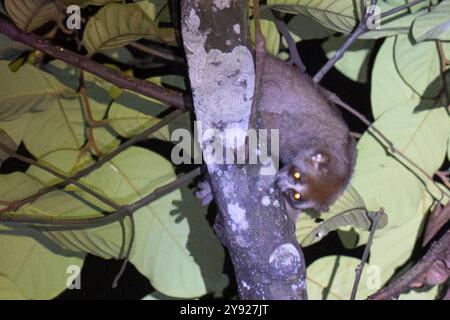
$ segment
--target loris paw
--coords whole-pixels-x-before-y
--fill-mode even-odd
[[[203,206],[206,206],[210,204],[213,200],[213,196],[210,181],[206,179],[198,183],[197,190],[195,191],[195,195],[200,201]]]

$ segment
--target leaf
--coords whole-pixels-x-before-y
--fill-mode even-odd
[[[336,32],[323,26],[319,23],[309,16],[297,15],[292,18],[288,23],[288,29],[302,40],[321,39],[329,37]]]
[[[202,207],[193,195],[192,191],[186,188],[174,191],[148,206],[142,208],[135,213],[136,229],[136,241],[133,247],[131,261],[141,273],[146,276],[157,290],[167,295],[175,297],[197,297],[205,294],[221,277],[223,265],[224,253],[222,248],[205,218],[206,208]],[[140,148],[133,147],[117,156],[109,163],[82,180],[88,186],[121,204],[133,202],[149,194],[158,187],[176,179],[174,169],[171,163],[157,154]]]
[[[440,65],[439,54],[435,43],[429,42],[413,43],[407,35],[400,35],[396,37],[394,48],[394,56],[395,62],[399,75],[408,86],[419,96],[430,99],[436,99],[443,86],[443,83],[440,74]]]
[[[380,268],[381,284],[385,284],[395,273],[402,266],[410,259],[417,241],[421,234],[421,227],[424,222],[425,216],[433,202],[432,198],[425,191],[420,197],[416,209],[409,213],[409,218],[402,224],[398,224],[395,228],[390,224],[387,228],[377,233],[371,249],[370,258],[370,264]],[[390,218],[394,218],[396,213],[390,214]]]
[[[125,90],[117,99],[115,99],[110,108],[107,116],[110,122],[111,127],[119,134],[124,137],[131,137],[141,132],[149,127],[157,124],[160,120],[159,115],[163,113],[166,107],[155,101]]]
[[[301,243],[302,246],[308,246],[318,242],[326,236],[329,232],[334,231],[341,227],[349,226],[353,226],[360,229],[365,230],[370,230],[371,225],[372,221],[371,213],[373,216],[373,212],[368,212],[366,210],[358,209],[354,209],[339,214],[334,216],[326,221],[322,223],[309,234],[305,238]],[[388,222],[386,214],[383,214],[378,225],[377,224],[377,229],[381,229],[385,227]]]
[[[0,189],[0,200],[10,202],[23,199],[33,194],[42,188],[42,184],[37,180],[30,177],[23,173],[19,172],[15,172],[15,173],[0,175],[1,180]],[[0,206],[0,208],[4,208],[6,206]]]
[[[327,256],[314,261],[307,269],[307,282],[308,298],[312,300],[349,300],[355,277],[355,271],[361,260],[352,257],[340,256]],[[361,278],[357,293],[356,299],[364,299],[377,290],[372,287],[371,274],[371,268],[372,264],[366,264]]]
[[[420,104],[425,102],[421,102],[421,97],[418,95],[403,81],[398,72],[394,60],[394,49],[395,37],[390,37],[385,40],[376,57],[372,73],[371,100],[372,110],[373,116],[377,119],[383,114],[388,111],[399,106],[408,110],[412,110]]]
[[[412,35],[416,41],[435,40],[450,41],[450,0],[444,0],[433,8],[430,12],[419,17],[414,21],[412,28]]]
[[[12,139],[4,130],[0,129],[0,142],[4,145],[11,149],[11,150],[16,151],[17,147],[17,145]],[[2,150],[0,150],[0,167],[4,160],[8,159],[10,157],[9,154]]]
[[[58,10],[54,2],[50,0],[5,0],[5,8],[9,16],[18,27],[26,32],[30,32],[35,30],[42,26],[49,21],[55,21],[64,17]]]
[[[267,4],[271,8],[276,10],[295,14],[299,13],[303,15],[309,16],[319,23],[328,28],[338,32],[347,33],[351,32],[356,24],[357,14],[352,0],[269,0]]]
[[[3,258],[0,261],[0,294],[2,299],[12,299],[21,298],[38,300],[43,299],[52,299],[67,289],[67,282],[70,275],[69,267],[74,266],[81,269],[83,262],[83,256],[73,257],[67,256],[53,247],[50,249],[46,247],[47,243],[40,237],[39,233],[29,230],[20,232],[0,231],[0,254]]]
[[[33,112],[42,111],[46,105],[55,102],[59,97],[68,95],[71,91],[69,88],[63,85],[56,79],[52,76],[45,73],[32,66],[27,64],[14,73],[9,69],[7,61],[0,61],[0,71],[2,74],[2,85],[0,88],[0,121],[7,121],[16,119],[26,112]]]
[[[117,3],[110,3],[101,8],[97,14],[89,20],[84,31],[83,43],[90,54],[103,50],[122,47],[129,43],[140,39],[147,36],[151,36],[157,39],[159,38],[158,32],[156,24],[145,15],[140,5],[132,3],[127,4]],[[154,10],[154,6],[148,3],[147,10]]]
[[[392,156],[386,153],[385,148],[367,131],[358,142],[358,157],[352,184],[362,196],[368,208],[376,210],[383,206],[390,219],[389,226],[379,232],[395,228],[409,221],[416,212],[425,187],[419,177],[426,180],[414,167],[407,163],[405,168],[402,160],[398,161]],[[407,156],[425,171],[428,175],[432,175],[442,164],[445,156],[447,139],[450,133],[450,123],[449,118],[444,108],[437,108],[414,113],[402,106],[386,111],[373,125],[390,139],[398,150]]]
[[[280,33],[279,33],[275,23],[268,20],[262,19],[260,20],[261,26],[261,30],[265,39],[265,47],[268,52],[276,57],[278,55],[280,47]],[[254,34],[255,26],[252,19],[249,23],[250,23],[250,29],[252,41],[254,42],[255,36]]]
[[[39,159],[56,150],[67,149],[78,150],[84,145],[87,140],[85,120],[83,114],[83,108],[81,97],[76,96],[72,98],[58,98],[48,104],[46,109],[42,112],[33,114],[24,136],[24,142],[28,150],[32,153],[35,158]],[[90,108],[94,119],[99,120],[103,119],[110,100],[108,93],[100,88],[95,86],[90,86],[87,93],[92,97],[89,100]],[[118,139],[104,128],[96,128],[93,132],[93,139],[102,153],[107,153],[118,145]]]
[[[367,82],[369,73],[369,65],[372,49],[374,45],[374,41],[366,41],[356,40],[349,50],[345,52],[344,56],[336,63],[335,67],[342,73],[353,81],[363,82]],[[345,37],[331,37],[322,43],[322,47],[326,53],[327,57],[331,59],[341,47],[344,42],[347,38]]]

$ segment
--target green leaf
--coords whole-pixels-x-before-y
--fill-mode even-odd
[[[355,277],[355,271],[361,260],[352,257],[340,256],[329,256],[318,259],[307,268],[307,282],[308,298],[312,300],[349,300]],[[373,281],[370,281],[371,273],[371,264],[366,264],[359,284],[356,299],[365,299],[366,297],[377,290],[371,287]]]
[[[0,89],[0,121],[7,121],[16,119],[26,112],[31,112],[42,111],[47,104],[54,103],[59,97],[68,95],[72,92],[69,88],[61,84],[58,80],[51,76],[30,65],[25,65],[16,72],[13,72],[9,69],[7,61],[0,61],[0,71],[2,74],[3,83]]]
[[[371,100],[372,110],[373,116],[377,119],[383,114],[388,111],[399,106],[408,110],[412,110],[420,104],[425,104],[421,101],[421,97],[414,92],[403,80],[400,76],[397,70],[397,67],[394,62],[394,49],[395,37],[390,37],[385,40],[376,57],[372,73]]]
[[[157,124],[161,119],[157,116],[167,109],[166,107],[155,101],[125,90],[117,99],[115,99],[110,108],[107,116],[111,127],[119,134],[124,137],[131,137],[141,132],[149,127]]]
[[[357,40],[349,49],[340,60],[336,63],[335,67],[342,73],[353,81],[363,82],[367,82],[369,73],[369,65],[372,49],[374,45],[374,41],[365,41]],[[322,47],[326,53],[327,57],[331,59],[341,47],[347,37],[331,37],[322,43]]]
[[[377,210],[383,206],[390,219],[389,226],[379,232],[397,227],[409,221],[416,212],[425,187],[419,177],[427,181],[416,169],[406,162],[406,166],[387,153],[385,149],[370,133],[366,132],[358,143],[358,157],[352,184],[359,192],[370,210]],[[450,133],[450,120],[444,108],[437,108],[414,113],[402,106],[386,111],[373,125],[390,139],[398,150],[407,156],[425,171],[428,175],[432,175],[442,164],[445,156],[447,139]]]
[[[0,129],[0,142],[4,145],[5,145],[14,151],[16,151],[17,147],[17,145],[14,141],[4,130]],[[0,168],[3,161],[9,158],[9,154],[2,150],[0,150]]]
[[[0,293],[2,299],[22,298],[38,300],[41,299],[50,299],[55,297],[67,289],[67,282],[71,274],[70,267],[74,266],[81,269],[83,262],[83,257],[73,257],[67,256],[53,248],[49,249],[45,240],[40,237],[38,233],[30,230],[21,232],[21,234],[0,231],[0,254],[3,258],[0,261]]]
[[[15,172],[10,174],[0,175],[2,183],[0,185],[0,200],[10,202],[23,199],[34,194],[36,192],[41,188],[42,188],[42,184],[37,180],[30,177],[23,173],[19,172]],[[1,209],[6,207],[4,205],[0,205]]]
[[[430,12],[415,19],[414,23],[412,27],[412,34],[416,41],[435,40],[450,41],[450,0],[444,0],[435,7]]]
[[[394,48],[394,54],[395,64],[400,76],[406,84],[419,96],[430,99],[436,99],[443,86],[443,82],[440,73],[440,65],[439,54],[435,43],[431,42],[413,43],[407,35],[400,35],[396,37]]]
[[[128,4],[114,3],[110,3],[100,9],[98,13],[92,18],[88,22],[85,29],[83,39],[83,43],[88,51],[90,53],[113,48],[123,47],[129,43],[140,39],[147,36],[158,38],[158,32],[157,27],[154,21],[150,20],[141,8],[141,5],[132,3]],[[154,6],[148,3],[147,10],[154,10]]]
[[[339,214],[334,216],[326,221],[322,223],[309,234],[305,238],[301,243],[302,246],[308,246],[318,242],[326,236],[329,232],[337,230],[339,228],[347,226],[353,226],[359,229],[365,230],[369,230],[372,223],[372,219],[374,212],[367,212],[366,210],[358,209],[354,209]],[[388,221],[387,215],[383,214],[378,225],[377,224],[377,229],[382,229],[387,225]]]
[[[267,5],[273,9],[280,11],[296,14],[298,13],[304,15],[309,16],[319,23],[328,28],[338,32],[348,33],[352,31],[357,21],[357,11],[355,8],[352,0],[269,0]]]
[[[157,201],[141,209],[135,213],[136,228],[136,241],[133,247],[131,261],[141,273],[146,276],[157,290],[167,295],[175,297],[197,297],[206,293],[220,279],[223,266],[224,253],[222,248],[205,218],[206,208],[201,206],[190,189],[185,188],[174,191]],[[171,163],[157,154],[140,148],[133,147],[117,156],[109,163],[82,180],[88,186],[121,204],[130,203],[148,195],[158,187],[176,179],[174,169]]]
[[[417,208],[409,213],[409,218],[401,224],[399,224],[394,228],[390,225],[385,229],[377,232],[375,239],[371,248],[370,257],[370,264],[379,267],[381,272],[381,283],[384,284],[394,275],[396,271],[410,259],[417,241],[420,237],[421,231],[421,226],[423,225],[425,217],[433,202],[432,198],[425,191],[419,199]],[[394,217],[397,212],[393,212],[390,217]]]
[[[5,8],[9,16],[18,27],[26,32],[30,32],[35,30],[42,26],[49,21],[55,21],[64,17],[62,13],[58,11],[54,1],[50,0],[5,0]]]
[[[275,23],[268,20],[262,19],[260,20],[261,26],[261,30],[264,36],[265,40],[265,47],[268,52],[276,57],[278,55],[280,47],[280,33],[279,33]],[[255,36],[254,34],[255,26],[252,19],[249,23],[250,23],[250,29],[252,41],[254,42]]]
[[[336,32],[323,26],[319,23],[315,21],[312,17],[308,16],[298,15],[292,18],[287,25],[289,30],[296,36],[301,40],[321,39],[329,37]]]

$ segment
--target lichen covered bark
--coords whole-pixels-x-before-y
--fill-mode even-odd
[[[184,0],[182,4],[182,35],[189,67],[189,76],[192,86],[199,141],[207,166],[215,200],[219,208],[219,213],[215,227],[217,233],[230,252],[235,269],[241,299],[306,299],[305,266],[303,255],[294,235],[294,224],[288,217],[279,193],[272,187],[275,175],[260,175],[264,168],[261,164],[246,165],[226,164],[217,161],[217,146],[226,146],[224,153],[228,155],[238,154],[245,146],[243,142],[249,128],[255,128],[252,105],[255,88],[255,74],[252,51],[248,47],[247,0]],[[226,130],[237,132],[235,143],[231,144],[226,141]],[[250,154],[257,154],[262,145],[252,145],[249,150]]]

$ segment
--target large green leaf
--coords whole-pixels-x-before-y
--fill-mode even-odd
[[[67,268],[72,265],[81,266],[83,262],[82,255],[75,257],[66,256],[67,252],[53,245],[39,232],[26,228],[8,229],[1,225],[0,230],[0,267],[0,299],[24,298],[31,299],[46,299],[53,298],[67,288],[66,281],[68,277]],[[33,194],[42,188],[42,184],[24,173],[14,173],[0,176],[0,199],[4,201],[20,200]],[[63,202],[58,202],[54,208],[62,207]],[[13,215],[23,214],[25,209]]]
[[[450,0],[444,0],[435,7],[428,13],[422,16],[415,19],[414,23],[412,27],[412,34],[416,41],[421,41],[433,39],[435,40],[450,41]]]
[[[434,99],[438,96],[443,86],[443,82],[440,73],[440,65],[439,54],[435,43],[431,42],[414,43],[407,35],[400,35],[396,37],[394,48],[394,57],[396,67],[400,76],[407,85],[418,95],[425,98]]]
[[[388,110],[400,106],[409,110],[413,110],[417,106],[422,103],[419,95],[418,95],[403,81],[398,72],[394,60],[394,49],[395,37],[390,37],[385,40],[376,57],[372,73],[371,100],[372,110],[373,116],[377,119]]]
[[[319,23],[328,28],[338,32],[349,33],[356,26],[357,14],[352,0],[269,0],[267,4],[273,9],[286,12],[292,13],[294,14],[299,13],[303,15],[309,16]]]
[[[307,280],[308,298],[312,300],[349,300],[351,291],[355,280],[355,271],[361,260],[352,257],[340,256],[329,256],[318,259],[307,268]],[[369,285],[371,284],[370,277],[370,265],[366,265],[362,275],[356,298],[359,299],[364,299],[376,290]]]
[[[100,9],[98,13],[88,21],[83,38],[83,43],[90,54],[102,50],[121,47],[126,45],[131,42],[147,36],[158,38],[158,31],[155,22],[149,19],[142,9],[140,4],[129,3],[131,4],[110,3]],[[154,15],[154,6],[147,2],[146,10],[152,11],[151,15]]]
[[[0,142],[10,148],[10,149],[15,151],[17,149],[17,145],[14,141],[4,130],[0,129]],[[0,168],[2,163],[2,162],[8,158],[9,158],[9,154],[2,150],[0,150]]]
[[[419,171],[409,164],[403,165],[386,152],[385,148],[370,134],[366,132],[358,143],[358,159],[352,184],[362,196],[369,209],[377,211],[380,207],[384,207],[390,219],[388,228],[379,231],[382,233],[386,230],[397,227],[410,220],[412,214],[416,212],[425,187],[421,179],[427,181]],[[385,113],[373,124],[391,140],[397,149],[407,156],[424,170],[428,175],[432,175],[442,164],[445,156],[447,139],[450,133],[450,120],[444,108],[439,108],[413,113],[402,105]]]
[[[334,216],[326,221],[322,223],[316,228],[309,233],[301,243],[304,247],[316,243],[325,237],[329,232],[337,230],[339,228],[349,226],[353,226],[359,229],[365,230],[369,230],[371,227],[373,219],[375,212],[367,212],[366,210],[358,209],[352,209]],[[383,214],[376,229],[384,228],[388,222],[387,215]]]
[[[83,262],[83,256],[71,257],[66,255],[54,248],[49,249],[38,233],[30,231],[19,234],[16,232],[0,231],[0,255],[2,258],[0,261],[0,299],[18,299],[22,298],[31,299],[50,299],[55,297],[67,289],[67,282],[71,274],[70,267],[74,266],[81,269]]]
[[[338,62],[336,63],[335,67],[342,73],[349,78],[355,81],[364,82],[368,81],[369,65],[372,49],[374,45],[374,41],[367,41],[357,40]],[[347,37],[331,37],[322,43],[322,47],[326,53],[327,57],[331,59],[341,47]]]
[[[30,32],[40,27],[49,21],[54,20],[61,19],[64,17],[62,13],[58,11],[54,1],[50,0],[5,0],[5,8],[9,16],[19,28],[27,32]]]
[[[326,38],[330,36],[336,32],[325,27],[319,23],[315,21],[312,17],[308,16],[300,15],[295,15],[289,22],[287,26],[290,31],[301,40],[321,39]]]
[[[59,97],[65,96],[71,93],[70,89],[62,84],[52,76],[47,74],[32,66],[27,64],[14,73],[8,68],[8,62],[2,60],[0,63],[0,71],[2,74],[2,85],[0,88],[0,121],[11,120],[18,118],[25,112],[34,111],[40,111],[44,109],[47,104],[51,104],[57,101]]]
[[[197,297],[206,293],[221,276],[224,254],[220,244],[214,235],[205,218],[206,208],[202,207],[194,197],[191,190],[182,188],[141,209],[135,214],[136,228],[136,241],[133,247],[131,261],[141,273],[148,277],[154,287],[160,292],[175,297]],[[175,176],[171,163],[155,153],[138,148],[131,148],[117,157],[82,181],[90,187],[122,204],[132,202],[148,194],[159,186],[173,180]]]

